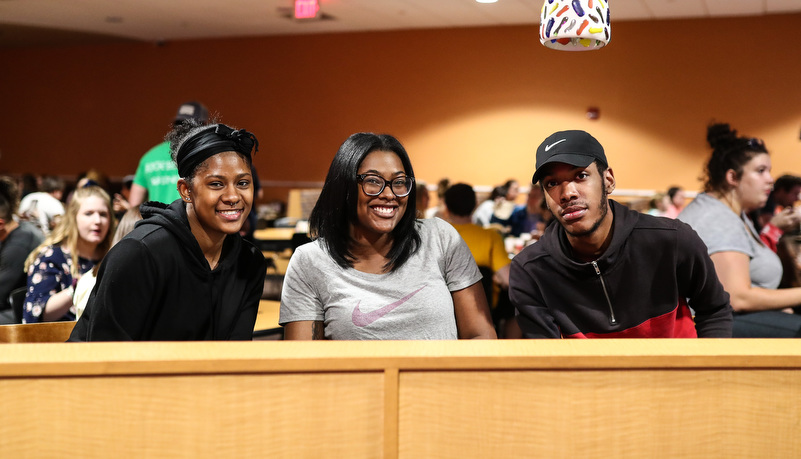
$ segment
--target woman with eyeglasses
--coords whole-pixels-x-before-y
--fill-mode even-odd
[[[481,275],[466,245],[454,228],[440,219],[416,219],[414,174],[407,152],[394,136],[358,133],[351,136],[341,145],[332,162],[320,196],[310,216],[309,225],[313,241],[297,248],[289,263],[283,286],[279,322],[285,326],[285,339],[382,340],[496,338],[484,292],[480,282]]]
[[[70,341],[150,341],[251,340],[266,272],[264,257],[258,249],[243,239],[239,233],[251,209],[254,189],[251,166],[252,149],[259,149],[255,135],[242,129],[237,130],[223,124],[201,125],[191,120],[175,127],[170,136],[172,157],[176,164],[180,178],[176,184],[180,198],[168,205],[157,202],[147,202],[139,206],[143,217],[129,234],[114,245],[100,266],[95,287],[89,297],[86,307],[71,334]]]
[[[733,337],[801,337],[801,315],[793,315],[791,308],[801,304],[801,288],[777,289],[782,277],[782,265],[777,255],[763,243],[747,214],[764,205],[772,188],[771,163],[768,151],[760,139],[739,137],[736,130],[732,130],[728,124],[714,124],[708,128],[707,139],[713,151],[706,167],[705,192],[700,193],[677,217],[692,226],[707,246],[718,276],[725,289],[730,295],[730,302],[734,310]]]

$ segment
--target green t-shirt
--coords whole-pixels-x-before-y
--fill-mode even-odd
[[[169,204],[180,198],[177,188],[177,182],[179,178],[177,169],[170,156],[170,146],[169,142],[163,142],[149,150],[141,159],[134,178],[134,183],[147,189],[148,193],[148,200]]]

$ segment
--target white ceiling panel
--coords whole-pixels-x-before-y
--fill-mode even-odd
[[[609,7],[612,20],[631,20],[654,19],[653,13],[646,5],[645,0],[610,0]]]
[[[653,13],[654,18],[665,19],[703,17],[707,17],[709,13],[703,0],[644,0],[646,7]]]
[[[764,14],[765,10],[765,0],[704,0],[707,6],[709,13],[714,16],[743,16]]]
[[[766,8],[766,13],[772,14],[781,13],[794,12],[798,12],[801,7],[801,0],[765,0]]]
[[[293,0],[4,0],[0,0],[0,46],[5,44],[4,26],[48,30],[55,30],[87,33],[145,41],[315,33],[455,27],[538,24],[542,0],[500,0],[493,4],[480,4],[472,0],[320,0],[322,17],[328,19],[300,21],[285,17],[292,12]],[[612,21],[682,18],[801,12],[801,0],[610,0]]]

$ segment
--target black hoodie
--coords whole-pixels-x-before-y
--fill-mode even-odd
[[[184,205],[179,199],[168,206],[157,202],[147,202],[140,207],[143,218],[132,231],[109,251],[99,268],[96,286],[90,296],[85,310],[72,332],[69,341],[106,341],[129,340],[164,341],[181,340],[251,340],[266,271],[264,258],[256,248],[236,234],[226,237],[218,266],[212,271],[190,229]]]
[[[732,311],[727,294],[720,283],[703,242],[689,226],[677,220],[641,214],[611,200],[610,207],[613,217],[613,233],[610,245],[598,260],[588,263],[577,262],[569,256],[571,249],[564,230],[558,223],[551,224],[538,242],[528,247],[515,257],[511,266],[509,295],[519,314],[517,318],[525,338],[580,338],[731,337]],[[695,321],[689,307],[695,311]]]

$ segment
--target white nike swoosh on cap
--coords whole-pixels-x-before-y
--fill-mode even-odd
[[[558,144],[567,140],[568,139],[562,139],[549,145],[545,146],[544,151],[548,151],[553,147]]]

